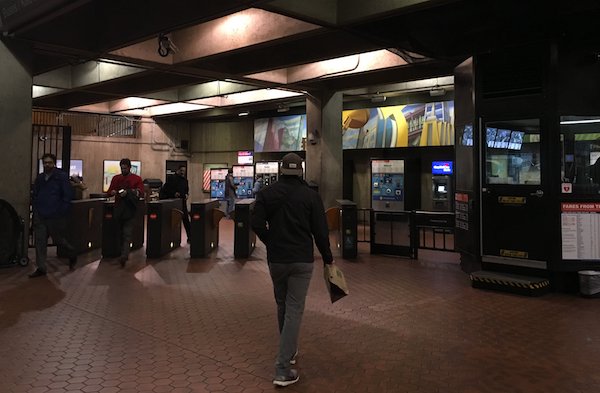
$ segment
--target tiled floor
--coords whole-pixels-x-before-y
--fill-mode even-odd
[[[57,393],[68,392],[268,392],[278,390],[293,392],[508,392],[539,393],[600,392],[600,299],[584,299],[573,295],[551,294],[537,299],[472,289],[467,276],[460,271],[453,255],[421,255],[421,261],[369,255],[366,249],[356,261],[336,260],[347,276],[352,295],[332,305],[328,301],[318,262],[307,303],[301,335],[299,361],[300,381],[291,387],[275,389],[271,382],[277,339],[275,307],[261,243],[250,260],[233,260],[231,221],[222,221],[220,248],[210,258],[190,260],[187,246],[160,260],[145,260],[143,249],[133,253],[130,264],[122,271],[115,260],[101,260],[98,251],[83,256],[77,270],[69,273],[64,261],[51,258],[52,273],[47,278],[27,279],[28,268],[0,269],[0,392]]]

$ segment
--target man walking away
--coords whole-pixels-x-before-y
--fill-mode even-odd
[[[67,222],[67,215],[69,211],[73,193],[68,174],[61,170],[56,168],[56,158],[54,154],[47,153],[42,156],[43,172],[37,176],[33,188],[33,224],[35,239],[36,259],[37,269],[28,276],[32,278],[45,276],[47,272],[46,261],[48,236],[51,236],[55,245],[64,247],[69,258],[69,269],[73,270],[77,262],[76,249],[64,238]]]
[[[313,270],[313,237],[325,264],[332,264],[333,260],[328,237],[329,233],[322,201],[319,195],[302,180],[302,158],[293,153],[289,153],[283,158],[280,177],[278,182],[264,188],[256,194],[256,202],[252,218],[252,228],[266,246],[269,269],[273,284],[277,310],[280,335],[279,350],[275,364],[275,377],[272,383],[278,386],[287,386],[297,382],[299,378],[297,370],[290,368],[296,361],[299,331],[307,293]]]
[[[187,199],[189,192],[189,184],[186,175],[186,165],[180,165],[174,175],[168,177],[161,191],[161,199],[178,198],[182,199],[182,219],[187,237],[187,242],[190,243],[190,224],[189,213],[187,207]]]
[[[235,202],[237,186],[235,185],[233,177],[233,169],[229,167],[228,173],[225,184],[225,198],[227,203],[226,212],[226,216],[228,219],[231,218],[231,214],[235,208]]]

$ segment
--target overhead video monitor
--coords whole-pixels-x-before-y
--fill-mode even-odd
[[[512,131],[511,134],[510,141],[508,147],[510,149],[516,150],[520,150],[523,142],[524,132],[520,131]]]
[[[504,149],[508,148],[511,136],[511,130],[503,129],[498,129],[496,135],[494,146],[495,148],[499,148]]]
[[[494,145],[496,137],[497,130],[496,128],[486,127],[486,143],[488,148],[492,148],[495,147]]]
[[[468,124],[470,125],[465,125],[462,136],[461,143],[464,146],[473,146],[473,129],[472,125]]]

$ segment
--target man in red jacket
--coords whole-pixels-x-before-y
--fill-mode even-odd
[[[256,195],[256,201],[251,223],[254,231],[267,248],[267,258],[277,306],[280,336],[279,351],[275,365],[275,377],[272,383],[278,386],[288,386],[298,381],[299,377],[297,371],[290,367],[296,363],[299,331],[307,293],[313,270],[313,238],[325,264],[333,264],[333,257],[330,249],[329,234],[322,200],[318,194],[307,185],[302,178],[302,158],[293,152],[283,157],[280,177],[277,182],[262,189]]]
[[[135,174],[131,173],[131,161],[127,158],[123,158],[120,162],[121,174],[113,176],[108,192],[110,196],[115,196],[115,202],[114,217],[118,220],[120,229],[120,237],[122,242],[121,253],[119,260],[121,267],[124,267],[129,255],[135,216],[138,200],[144,196],[144,187],[141,177]]]

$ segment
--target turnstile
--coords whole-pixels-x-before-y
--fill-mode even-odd
[[[180,247],[181,238],[182,206],[182,200],[178,198],[147,202],[147,225],[146,256],[149,258],[158,258],[166,254],[176,248]]]
[[[107,258],[118,257],[121,252],[121,236],[119,224],[114,216],[115,201],[105,201],[103,205],[102,238],[102,257]],[[144,221],[146,210],[146,205],[144,200],[140,199],[137,206],[132,235],[131,250],[142,248],[144,241]]]
[[[106,198],[97,198],[95,199],[85,199],[72,201],[70,211],[67,218],[67,224],[65,237],[75,249],[77,254],[79,254],[101,247],[102,241],[103,206]],[[67,256],[63,247],[59,246],[57,250],[57,254],[62,257]]]
[[[205,199],[191,204],[191,228],[190,255],[192,258],[205,257],[214,249],[218,247],[219,241],[219,221],[225,215],[219,208],[219,199]]]
[[[357,258],[357,207],[355,202],[348,200],[336,200],[340,211],[339,226],[337,233],[337,241],[338,245],[341,249],[342,254],[342,258],[346,259]]]
[[[235,208],[234,235],[234,258],[246,258],[250,256],[255,247],[256,241],[256,235],[252,229],[250,221],[253,208],[255,203],[255,199],[242,199],[236,201]]]

